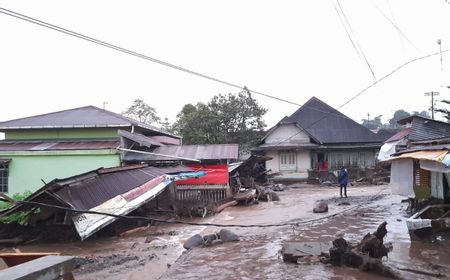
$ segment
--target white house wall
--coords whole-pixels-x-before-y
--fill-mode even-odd
[[[300,172],[307,172],[307,170],[311,168],[311,164],[310,153],[309,151],[297,151],[297,171]]]
[[[310,139],[308,135],[304,132],[300,130],[297,126],[293,124],[288,124],[290,125],[282,125],[278,127],[271,133],[266,137],[265,142],[267,144],[271,144],[283,142],[284,144],[287,143],[310,143]]]
[[[297,165],[297,169],[291,172],[307,172],[307,170],[311,168],[311,164],[310,153],[309,151],[296,151],[297,156],[296,155]],[[272,172],[280,172],[280,160],[279,155],[280,151],[266,151],[266,156],[273,158],[271,159],[273,160],[266,161],[266,168],[272,170]],[[285,173],[288,171],[284,171]],[[285,151],[288,152],[290,151]]]
[[[405,159],[403,160],[396,160],[392,161],[391,168],[391,178],[390,183],[391,189],[393,194],[396,194],[411,197],[415,197],[413,186],[413,159]]]
[[[266,169],[269,170],[269,169],[273,171],[271,172],[279,172],[279,165],[280,167],[279,160],[279,155],[278,151],[266,151],[266,156],[270,157],[273,159],[266,161]]]

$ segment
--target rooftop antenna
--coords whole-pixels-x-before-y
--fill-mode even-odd
[[[106,105],[109,103],[105,101],[103,103],[103,110],[107,109],[106,108]]]

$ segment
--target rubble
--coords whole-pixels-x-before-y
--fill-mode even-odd
[[[313,209],[313,213],[323,213],[328,212],[328,204],[326,202],[320,201],[322,202],[318,202]]]
[[[354,246],[350,245],[345,239],[341,237],[333,241],[333,246],[329,251],[329,259],[325,259],[325,263],[329,263],[335,266],[347,266],[357,268],[363,271],[373,272],[383,276],[395,279],[399,279],[398,273],[386,266],[381,261],[382,257],[387,256],[389,249],[383,242],[383,239],[387,232],[386,228],[387,222],[382,222],[374,233],[366,235],[358,245]]]
[[[274,189],[275,187],[273,186],[258,186],[256,187],[257,195],[257,199],[261,201],[279,201],[279,197],[277,193],[276,193]],[[279,189],[277,186],[276,188]]]
[[[196,247],[205,246],[209,246],[214,244],[218,242],[227,242],[240,241],[239,236],[229,230],[225,229],[221,229],[218,233],[205,235],[202,237],[201,235],[197,234],[194,235],[187,240],[186,241],[183,245],[184,248],[188,250]]]

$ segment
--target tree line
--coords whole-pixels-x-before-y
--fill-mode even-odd
[[[262,137],[266,127],[263,117],[268,110],[259,105],[248,90],[245,88],[241,92],[215,95],[208,103],[199,102],[195,104],[185,104],[177,115],[174,123],[170,124],[167,119],[162,120],[157,116],[155,108],[151,107],[141,99],[136,99],[131,106],[121,113],[122,114],[148,124],[158,126],[169,132],[182,136],[184,144],[213,144],[236,143],[246,146],[254,146]]]
[[[121,113],[123,114],[144,123],[157,126],[171,133],[182,136],[184,144],[212,144],[239,143],[244,150],[257,145],[264,134],[267,126],[263,119],[267,109],[258,104],[249,91],[245,88],[237,93],[220,94],[216,95],[208,102],[199,102],[195,104],[185,104],[177,115],[174,123],[170,123],[167,118],[163,120],[158,116],[156,110],[141,99],[134,100],[133,104]],[[385,128],[395,129],[399,127],[398,121],[412,115],[417,115],[430,118],[428,111],[418,111],[408,112],[402,109],[398,109],[386,124],[381,121],[382,114],[370,119],[366,119],[362,120],[362,125],[370,129]],[[450,121],[450,110],[443,108],[439,108],[434,111],[443,114],[446,119]],[[446,105],[450,105],[450,101],[446,100],[440,101]]]

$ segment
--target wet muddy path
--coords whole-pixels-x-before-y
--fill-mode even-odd
[[[198,248],[184,253],[177,262],[163,277],[163,279],[197,279],[206,277],[210,279],[386,279],[375,275],[361,272],[355,269],[345,268],[336,268],[320,264],[312,265],[298,265],[284,263],[279,252],[284,241],[333,241],[338,234],[351,242],[359,242],[366,233],[374,231],[381,222],[388,221],[388,232],[384,242],[392,242],[393,248],[388,259],[384,260],[385,264],[397,270],[404,279],[433,279],[432,275],[440,275],[437,279],[450,279],[450,247],[448,243],[439,244],[415,242],[411,243],[408,234],[405,221],[405,211],[407,204],[401,202],[401,197],[390,195],[388,188],[373,187],[373,189],[362,189],[347,200],[338,198],[326,198],[332,190],[320,190],[322,194],[326,193],[325,199],[329,204],[331,214],[343,212],[339,214],[323,220],[295,227],[270,228],[258,229],[242,229],[234,231],[242,236],[242,242],[218,244],[212,247]],[[297,204],[297,211],[304,211],[301,218],[308,219],[324,214],[311,214],[312,206]],[[315,196],[309,192],[315,189],[303,189],[304,198],[311,198]],[[230,210],[229,216],[238,215],[240,211]],[[346,206],[338,205],[345,201],[351,204]],[[410,271],[424,271],[426,275]],[[270,215],[269,208],[264,215]],[[378,199],[373,199],[376,194]]]
[[[216,279],[384,279],[377,276],[346,268],[335,268],[321,264],[311,265],[298,265],[284,263],[279,252],[284,241],[333,241],[339,234],[351,242],[359,242],[366,233],[374,231],[382,221],[387,221],[388,233],[384,242],[392,242],[393,249],[385,263],[393,268],[420,270],[430,273],[444,275],[438,279],[450,279],[450,258],[450,247],[448,243],[429,243],[411,242],[406,228],[405,215],[406,204],[401,202],[401,197],[391,195],[388,186],[353,187],[348,190],[349,198],[337,198],[339,190],[334,187],[322,187],[298,186],[279,193],[281,201],[271,202],[262,202],[256,205],[227,208],[220,214],[204,219],[192,219],[191,222],[206,222],[222,224],[266,224],[322,218],[322,220],[294,226],[263,228],[228,228],[242,237],[240,242],[223,243],[187,251],[181,245],[191,236],[198,233],[203,235],[218,232],[219,228],[207,226],[161,225],[144,228],[126,236],[94,239],[78,242],[46,244],[18,247],[24,252],[59,252],[66,255],[78,256],[77,267],[74,272],[75,278],[83,280],[92,279]],[[329,203],[329,212],[320,214],[312,212],[315,202],[320,199]],[[399,272],[406,279],[434,279],[431,276],[404,271]]]

